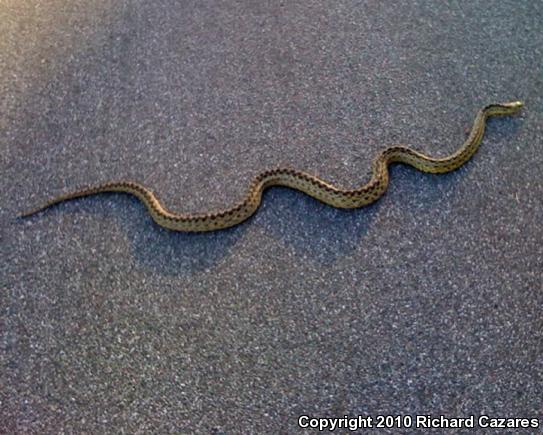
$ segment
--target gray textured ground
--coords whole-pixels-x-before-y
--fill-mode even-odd
[[[542,2],[516,1],[389,2],[312,0],[304,2],[212,1],[38,1],[0,0],[0,101],[1,227],[0,420],[3,432],[161,432],[274,433],[295,431],[298,414],[322,416],[397,414],[479,415],[538,417],[543,426],[543,246],[543,145]],[[14,220],[15,214],[72,188],[112,179],[134,179],[154,188],[173,210],[202,211],[228,206],[243,196],[248,180],[263,169],[285,162],[349,187],[364,182],[372,156],[385,145],[402,142],[434,155],[446,155],[461,143],[477,109],[488,102],[525,99],[527,108],[519,118],[491,120],[481,151],[461,171],[438,177],[395,166],[389,191],[376,206],[352,212],[333,210],[288,189],[269,190],[259,214],[238,228],[204,236],[167,232],[154,225],[139,202],[125,195],[106,195],[67,203],[28,221]]]

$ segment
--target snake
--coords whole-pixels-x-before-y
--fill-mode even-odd
[[[389,146],[378,153],[372,163],[371,177],[366,183],[356,189],[342,189],[314,175],[289,167],[279,167],[263,171],[252,180],[246,194],[241,201],[229,208],[220,211],[204,213],[176,213],[168,210],[160,201],[153,191],[142,185],[132,181],[112,181],[81,189],[59,196],[34,209],[23,214],[19,217],[26,218],[64,201],[106,192],[118,192],[130,194],[138,198],[146,207],[153,220],[160,226],[173,231],[192,232],[204,232],[225,229],[245,221],[255,213],[260,206],[264,190],[272,186],[282,186],[298,190],[330,206],[345,209],[359,208],[373,203],[383,196],[389,184],[389,165],[395,163],[403,163],[425,173],[440,174],[451,172],[463,166],[476,152],[483,138],[487,119],[491,117],[513,115],[520,111],[524,104],[521,100],[496,104],[491,104],[484,107],[477,112],[473,125],[465,142],[453,153],[446,157],[440,158],[431,157],[404,145]]]

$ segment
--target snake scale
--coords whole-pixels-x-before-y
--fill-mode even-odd
[[[110,182],[68,193],[53,199],[43,205],[24,214],[20,217],[26,217],[39,212],[55,204],[71,199],[106,192],[121,192],[134,195],[144,203],[153,219],[160,226],[175,231],[198,232],[218,230],[230,227],[243,222],[256,212],[261,202],[263,191],[270,186],[284,186],[299,190],[324,203],[337,208],[358,208],[373,203],[385,193],[389,180],[388,165],[392,163],[402,163],[410,165],[423,172],[439,174],[456,170],[472,157],[477,150],[483,138],[487,117],[513,115],[522,108],[523,104],[520,100],[499,104],[491,104],[478,111],[472,128],[464,144],[455,153],[443,158],[432,158],[405,146],[391,146],[381,151],[373,160],[371,178],[367,183],[356,189],[342,189],[306,172],[289,168],[278,168],[265,171],[255,177],[242,201],[228,209],[212,213],[194,214],[174,213],[164,207],[153,192],[140,184],[128,181]]]

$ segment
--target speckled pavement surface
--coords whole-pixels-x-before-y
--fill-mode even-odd
[[[310,0],[305,2],[212,1],[41,1],[0,0],[0,312],[0,420],[2,433],[108,432],[113,433],[297,433],[297,416],[441,414],[451,417],[478,415],[538,418],[543,427],[543,72],[543,2],[502,1],[403,2]],[[527,105],[520,117],[492,120],[479,153],[461,170],[445,176],[426,175],[402,166],[392,168],[390,190],[376,205],[358,211],[336,211],[290,189],[271,189],[256,217],[233,229],[211,234],[188,235],[165,231],[153,224],[140,202],[126,195],[104,195],[66,203],[27,221],[14,219],[18,213],[72,188],[112,179],[132,179],[152,187],[173,210],[202,211],[226,207],[241,198],[251,177],[267,167],[287,163],[349,187],[365,182],[374,153],[386,145],[403,142],[432,155],[447,155],[463,141],[476,111],[486,103],[522,99]]]

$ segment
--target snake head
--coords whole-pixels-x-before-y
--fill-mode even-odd
[[[524,105],[525,104],[521,101],[510,101],[512,102],[508,102],[500,104],[501,108],[504,112],[499,114],[508,115],[517,114]]]
[[[524,105],[523,101],[513,101],[497,104],[491,104],[483,109],[488,116],[508,116],[513,115],[519,112]]]
[[[521,101],[514,101],[510,102],[502,103],[501,105],[508,108],[512,109],[517,110],[521,109],[524,105],[525,104]]]

